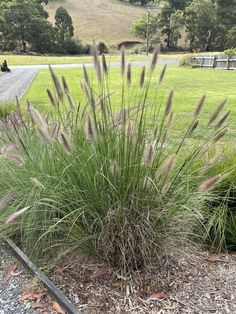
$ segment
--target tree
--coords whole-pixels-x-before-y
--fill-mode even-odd
[[[74,29],[72,19],[68,12],[65,8],[61,7],[59,7],[56,12],[55,19],[55,26],[59,34],[61,41],[65,41],[65,40],[73,37],[74,35]]]
[[[219,23],[217,12],[217,4],[211,0],[194,0],[186,9],[185,26],[186,24],[187,35],[190,42],[190,48],[193,50],[197,49],[201,51],[211,51],[215,49],[219,49],[223,48],[224,44],[224,39],[222,35],[223,25]]]
[[[149,23],[149,27],[147,27],[148,25],[148,17],[145,13],[145,15],[143,15],[141,19],[134,21],[132,25],[132,31],[134,34],[136,36],[143,39],[147,39],[147,37],[148,35],[150,40],[151,39],[156,35],[157,35],[158,27],[158,15],[150,15]],[[148,28],[148,32],[147,30]]]

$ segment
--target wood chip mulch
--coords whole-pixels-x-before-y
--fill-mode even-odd
[[[135,313],[142,314],[146,313],[165,314],[183,314],[187,313],[196,314],[219,313],[232,314],[236,313],[236,254],[222,254],[212,255],[208,253],[196,253],[189,258],[183,257],[176,262],[169,262],[160,267],[150,269],[148,272],[137,272],[130,278],[125,278],[114,270],[87,259],[84,260],[73,257],[64,259],[59,266],[53,268],[49,276],[52,281],[56,284],[81,311],[83,314],[112,313],[122,314],[129,313]]]

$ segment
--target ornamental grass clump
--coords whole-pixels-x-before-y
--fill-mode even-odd
[[[142,67],[139,78],[132,76],[132,66],[126,67],[125,53],[122,49],[120,83],[122,94],[121,99],[113,98],[114,91],[109,88],[109,69],[104,55],[101,62],[94,49],[94,62],[97,84],[93,81],[89,71],[83,67],[84,78],[80,85],[85,96],[80,102],[74,100],[64,77],[61,81],[50,67],[55,92],[47,90],[52,111],[44,117],[31,103],[27,103],[27,117],[23,117],[19,109],[15,114],[10,113],[6,119],[1,119],[1,143],[2,149],[0,167],[1,174],[0,181],[0,213],[1,235],[14,237],[19,240],[33,258],[39,257],[46,253],[65,252],[76,250],[95,255],[99,259],[126,272],[156,263],[164,256],[179,251],[193,241],[193,235],[197,233],[204,217],[204,204],[211,196],[209,191],[224,177],[224,173],[215,178],[205,178],[197,165],[216,140],[220,140],[226,131],[220,112],[223,108],[223,103],[210,119],[208,125],[199,127],[199,117],[205,98],[203,97],[186,126],[181,138],[175,138],[172,128],[173,120],[173,90],[168,96],[165,104],[156,96],[150,101],[148,97],[151,89],[159,89],[167,68],[165,66],[156,78],[156,68],[158,53],[154,53],[150,68]],[[202,140],[193,140],[190,144],[190,136],[195,132],[200,132]],[[221,127],[215,131],[215,124]]]

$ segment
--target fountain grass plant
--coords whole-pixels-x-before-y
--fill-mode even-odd
[[[211,115],[207,125],[199,125],[199,117],[204,106],[205,96],[201,98],[180,138],[175,138],[172,130],[173,116],[172,101],[174,92],[170,93],[164,105],[157,97],[148,102],[151,81],[156,81],[156,90],[160,88],[166,69],[163,68],[157,79],[155,74],[158,52],[154,53],[150,67],[141,69],[138,81],[133,82],[131,65],[126,65],[125,54],[122,50],[121,65],[121,80],[122,96],[119,103],[113,101],[113,95],[109,89],[109,69],[104,55],[100,61],[95,49],[94,54],[94,66],[98,82],[92,81],[85,66],[81,87],[86,97],[86,103],[76,102],[72,99],[65,78],[61,81],[50,68],[52,78],[54,85],[54,91],[46,90],[53,109],[44,117],[29,103],[27,103],[27,117],[23,117],[19,103],[16,115],[10,113],[6,119],[1,119],[1,132],[0,193],[1,197],[0,212],[1,236],[9,236],[19,240],[31,257],[37,258],[47,254],[62,251],[66,254],[71,251],[77,250],[94,255],[99,259],[126,272],[158,262],[163,255],[179,251],[190,244],[197,235],[205,215],[205,202],[211,198],[211,191],[227,174],[223,172],[207,178],[202,173],[204,159],[213,145],[217,144],[226,133],[225,120],[220,117],[225,101],[221,103]],[[200,133],[199,139],[189,141],[195,131]]]

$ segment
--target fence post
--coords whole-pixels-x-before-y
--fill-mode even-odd
[[[229,54],[227,57],[226,69],[229,70]]]
[[[216,56],[214,56],[213,59],[212,68],[215,68],[216,66]]]
[[[204,63],[204,57],[202,57],[201,60],[200,68],[202,68]]]

